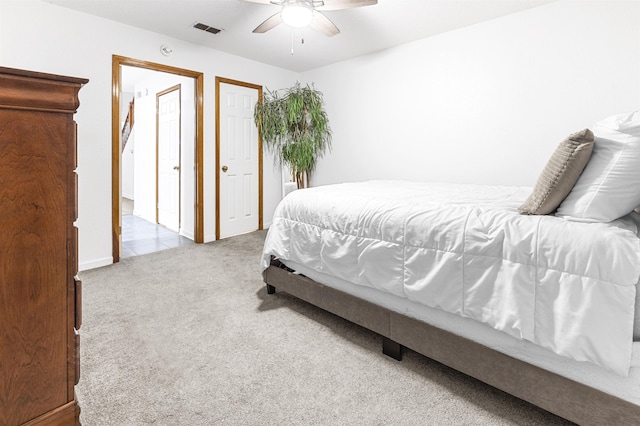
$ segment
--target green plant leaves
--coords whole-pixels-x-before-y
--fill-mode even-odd
[[[317,159],[322,157],[327,149],[331,148],[332,135],[327,114],[323,108],[323,96],[321,92],[308,85],[303,87],[298,83],[293,87],[282,90],[282,96],[276,91],[267,91],[262,100],[257,103],[254,112],[254,119],[264,144],[267,148],[275,154],[276,160],[283,164],[287,164],[298,178],[303,175],[308,176],[314,170]]]

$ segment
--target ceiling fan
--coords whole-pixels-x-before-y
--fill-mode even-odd
[[[268,18],[252,31],[255,33],[264,33],[283,23],[293,27],[300,28],[307,26],[328,36],[337,35],[340,31],[336,25],[321,12],[347,9],[377,4],[377,0],[243,0],[248,2],[264,4],[271,4],[281,6],[281,11]]]

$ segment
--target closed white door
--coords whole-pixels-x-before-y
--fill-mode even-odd
[[[257,129],[253,119],[254,107],[258,99],[258,89],[224,83],[220,83],[220,110],[219,117],[220,123],[219,159],[220,169],[219,173],[220,227],[220,239],[257,230],[259,226],[258,203],[259,183],[258,136]]]
[[[180,229],[180,151],[181,137],[180,114],[180,88],[177,86],[157,95],[157,127],[158,131],[157,138],[157,219],[158,223],[178,233]]]

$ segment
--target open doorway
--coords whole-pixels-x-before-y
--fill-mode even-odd
[[[120,116],[122,132],[121,175],[121,258],[146,254],[191,243],[194,239],[193,230],[193,174],[181,179],[183,170],[194,170],[195,120],[194,83],[192,78],[137,67],[121,66]],[[180,188],[183,181],[188,184],[184,191]],[[183,200],[189,200],[188,204],[182,206]],[[186,192],[186,197],[181,197],[181,192]],[[186,220],[181,221],[182,212]]]
[[[199,243],[203,242],[203,171],[202,156],[203,144],[202,107],[203,77],[202,73],[121,57],[113,55],[112,126],[112,157],[113,258],[115,263],[125,254],[123,244],[123,226],[127,232],[136,224],[146,228],[134,231],[139,235],[154,235],[161,238],[187,238]],[[168,159],[158,149],[166,143],[160,139],[163,134],[175,133],[177,128],[179,133],[177,142],[178,152]],[[160,123],[159,109],[175,108],[177,104],[180,109],[178,123],[175,114],[166,115]],[[173,224],[156,228],[163,220]],[[159,250],[168,244],[167,240],[158,244]],[[168,211],[173,211],[174,217],[167,217]],[[167,190],[173,184],[173,193]],[[161,204],[165,211],[158,210]],[[126,118],[130,113],[133,120]]]

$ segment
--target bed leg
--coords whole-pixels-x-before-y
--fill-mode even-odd
[[[277,289],[273,286],[269,284],[266,284],[267,292],[267,294],[275,294],[276,290]]]
[[[402,345],[388,338],[383,337],[383,354],[391,357],[399,361],[403,360],[402,359]]]

